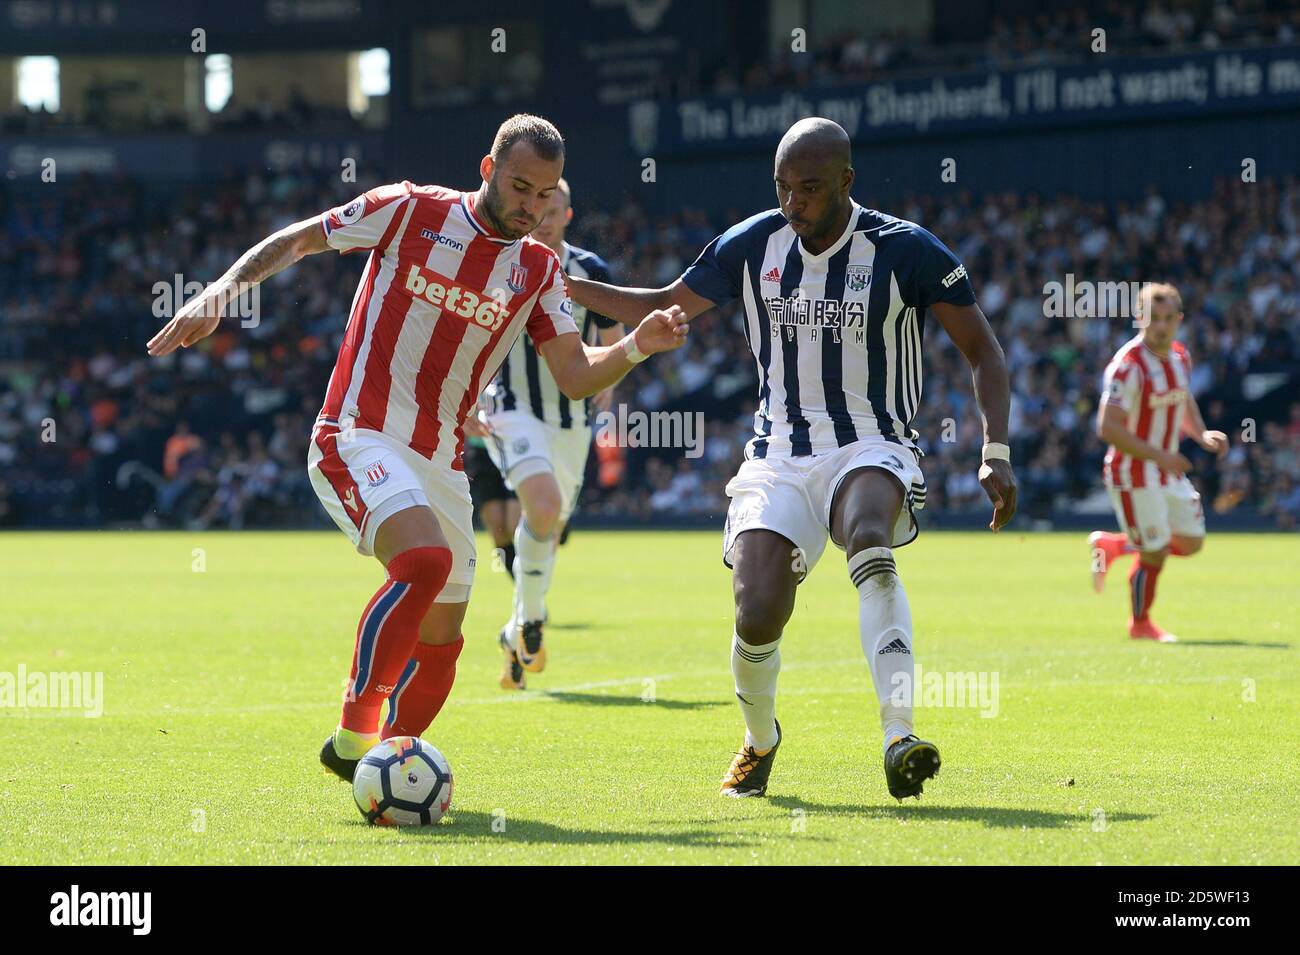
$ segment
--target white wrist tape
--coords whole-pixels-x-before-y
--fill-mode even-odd
[[[636,364],[646,360],[649,356],[641,351],[636,344],[635,339],[635,331],[625,336],[621,343],[626,357],[630,363]]]
[[[993,460],[998,460],[1010,462],[1010,449],[1008,445],[1003,443],[990,442],[983,445],[982,461],[987,462]]]

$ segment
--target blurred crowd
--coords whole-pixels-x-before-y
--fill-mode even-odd
[[[1094,29],[1105,29],[1107,51],[1129,55],[1218,49],[1225,46],[1293,43],[1300,30],[1300,5],[1292,0],[1213,0],[1209,2],[1154,0],[1097,0],[1067,4],[1043,4],[1040,10],[1014,17],[995,15],[964,18],[959,35],[948,35],[941,7],[928,36],[917,36],[899,29],[870,32],[862,28],[842,32],[819,42],[814,8],[807,52],[782,48],[769,57],[745,60],[733,51],[714,64],[688,55],[681,67],[661,77],[658,92],[664,98],[747,93],[877,81],[917,71],[929,75],[939,71],[1002,69],[1081,62],[1091,55]]]
[[[915,74],[1078,63],[1092,56],[1093,30],[1105,29],[1108,52],[1130,55],[1217,49],[1244,45],[1293,44],[1300,33],[1300,0],[1077,0],[1014,16],[980,14],[947,18],[940,7],[924,32],[872,28],[869,23],[829,35],[817,26],[817,5],[811,8],[807,50],[795,51],[783,45],[773,53],[741,54],[742,44],[726,45],[721,56],[702,56],[692,49],[668,61],[647,86],[664,99],[866,83]],[[457,24],[422,33],[416,40],[414,97],[420,107],[527,101],[547,78],[539,53],[543,34],[555,21],[522,22],[512,27],[519,44],[504,66],[475,44],[480,24]],[[56,131],[86,134],[141,132],[198,132],[186,116],[165,106],[168,100],[161,89],[146,96],[137,82],[95,79],[80,102],[56,112],[16,105],[0,113],[0,133],[27,135]],[[214,132],[234,130],[360,130],[364,124],[341,104],[329,104],[293,83],[284,106],[276,107],[266,89],[258,89],[251,98],[232,97],[206,124]]]
[[[0,524],[225,527],[326,525],[304,472],[307,440],[341,340],[362,262],[326,254],[309,257],[261,286],[256,319],[230,319],[204,343],[160,360],[146,357],[145,344],[178,303],[177,286],[216,278],[249,246],[292,221],[343,202],[378,181],[364,171],[360,182],[347,186],[294,175],[240,177],[165,197],[151,194],[131,179],[83,179],[56,192],[0,190]],[[1074,509],[1109,514],[1101,483],[1102,448],[1091,429],[1104,367],[1116,348],[1135,333],[1128,318],[1049,317],[1043,290],[1047,282],[1168,280],[1182,289],[1187,317],[1182,336],[1194,358],[1193,384],[1210,427],[1228,432],[1233,451],[1220,463],[1185,443],[1209,510],[1255,514],[1286,528],[1300,520],[1300,406],[1282,398],[1300,363],[1300,181],[1223,182],[1205,202],[1168,204],[1154,191],[1140,201],[1110,203],[1016,194],[906,199],[883,210],[924,224],[959,254],[1008,356],[1013,388],[1011,436],[1025,513],[1038,519]],[[581,510],[589,518],[719,520],[725,511],[724,487],[752,430],[756,373],[742,334],[739,304],[698,319],[687,346],[632,373],[615,395],[629,410],[703,412],[704,444],[698,457],[678,449],[629,448],[608,468],[593,460]],[[982,435],[967,366],[942,331],[930,323],[925,344],[925,394],[915,426],[922,435],[930,520],[987,510],[976,476]],[[735,209],[716,222],[697,209],[657,215],[631,202],[618,210],[578,210],[569,240],[604,255],[624,283],[657,286],[672,282],[715,235],[750,212]]]

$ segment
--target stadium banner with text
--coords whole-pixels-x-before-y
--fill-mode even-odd
[[[1016,70],[953,74],[923,79],[875,82],[867,85],[812,88],[775,94],[715,96],[660,102],[644,99],[628,106],[628,144],[637,155],[707,154],[772,147],[794,121],[814,114],[839,122],[852,137],[870,140],[914,138],[930,134],[975,133],[1093,123],[1171,118],[1280,109],[1300,109],[1300,47],[1293,46],[1129,59],[1097,55],[1095,65],[1038,66]]]

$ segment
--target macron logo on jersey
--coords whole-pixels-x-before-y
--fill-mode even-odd
[[[421,230],[421,237],[431,241],[436,245],[444,245],[457,251],[464,252],[464,246],[462,242],[449,237],[426,228]]]
[[[413,263],[410,267],[404,285],[412,295],[442,310],[462,317],[490,331],[497,331],[512,315],[500,299],[505,297],[498,290],[497,297],[489,297],[480,292],[464,288],[444,276]]]

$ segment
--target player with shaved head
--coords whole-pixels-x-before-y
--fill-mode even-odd
[[[849,577],[858,594],[860,643],[871,669],[880,710],[887,787],[896,799],[916,795],[941,766],[938,747],[913,735],[912,686],[914,672],[912,618],[892,550],[914,540],[926,493],[913,421],[921,400],[922,332],[927,316],[934,316],[970,363],[985,436],[980,482],[994,507],[990,529],[999,530],[1015,513],[1016,489],[1007,442],[1009,387],[1004,355],[976,299],[964,267],[944,244],[920,225],[860,206],[850,197],[855,177],[848,134],[832,121],[810,117],[791,126],[776,151],[774,181],[779,207],[750,217],[715,238],[679,279],[663,289],[621,288],[569,276],[574,301],[626,324],[652,310],[676,305],[690,318],[738,298],[744,303],[743,331],[758,368],[758,404],[744,462],[727,487],[730,504],[723,539],[723,561],[732,568],[735,609],[731,659],[736,693],[746,725],[745,740],[722,781],[724,796],[764,796],[782,733],[774,711],[782,635],[793,610],[798,585],[821,557],[828,539],[845,552]]]

